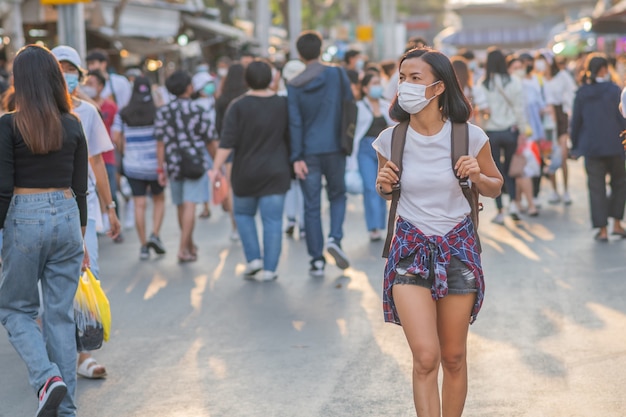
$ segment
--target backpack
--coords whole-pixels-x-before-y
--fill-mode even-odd
[[[469,144],[468,123],[452,123],[451,134],[451,161],[453,170],[459,158],[464,155],[468,155],[469,151]],[[470,217],[476,232],[476,238],[479,252],[482,252],[480,241],[477,231],[479,222],[479,213],[482,209],[482,205],[479,201],[479,196],[478,187],[474,184],[470,185],[468,178],[461,178],[457,176],[458,181],[464,195],[470,205],[471,211]],[[391,156],[390,160],[395,163],[398,168],[398,177],[400,177],[402,172],[402,159],[405,144],[409,121],[405,121],[395,126],[392,133],[391,152]],[[400,194],[400,187],[394,187],[392,190],[392,198],[389,213],[387,231],[387,235],[382,256],[387,259],[390,250],[391,242],[395,228],[396,215]]]

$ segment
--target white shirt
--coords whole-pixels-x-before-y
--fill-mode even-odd
[[[401,191],[397,214],[414,225],[427,235],[444,236],[471,213],[471,209],[452,170],[451,149],[451,123],[447,121],[440,132],[432,136],[421,135],[409,127],[407,134],[403,157],[403,170],[401,178]],[[469,123],[469,155],[475,157],[488,141],[487,135],[477,126]],[[382,132],[372,145],[387,160],[391,155],[391,143],[393,128],[388,128]]]
[[[90,158],[113,149],[114,148],[109,135],[98,111],[93,105],[87,102],[79,100],[81,104],[76,107],[73,110],[80,120],[82,124],[88,146],[88,153]],[[89,164],[88,194],[87,198],[88,214],[88,218],[92,220],[101,221],[101,214],[100,207],[96,191],[96,178],[91,166]]]
[[[565,113],[571,114],[574,99],[577,88],[575,81],[567,71],[561,70],[550,80],[546,79],[544,83],[544,88],[545,100],[548,105],[562,105]]]
[[[132,87],[128,79],[121,75],[115,74],[109,74],[109,78],[106,83],[101,93],[101,97],[106,98],[111,98],[117,105],[120,110],[124,108],[129,103],[132,93]]]

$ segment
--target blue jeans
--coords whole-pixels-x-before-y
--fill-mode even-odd
[[[346,159],[344,152],[338,152],[329,154],[307,155],[304,159],[308,169],[308,173],[305,179],[300,181],[304,199],[306,242],[309,255],[315,260],[323,259],[324,241],[321,219],[321,204],[322,176],[325,176],[327,196],[330,203],[330,231],[329,236],[339,243],[343,237],[343,225],[346,209],[345,169]]]
[[[83,246],[78,209],[75,199],[61,191],[47,193],[13,196],[4,227],[2,282],[0,284],[0,320],[8,332],[9,340],[27,366],[31,386],[37,392],[51,376],[61,376],[68,387],[68,392],[59,409],[59,416],[75,416],[76,368],[77,359],[73,302],[81,269]],[[38,316],[40,301],[37,281],[41,282],[44,311],[42,318],[43,335],[35,320]]]
[[[504,178],[504,186],[510,197],[511,202],[515,200],[516,190],[515,178],[509,177],[508,172],[512,158],[517,149],[517,142],[518,134],[510,130],[502,131],[487,131],[490,143],[492,155],[497,167]],[[496,199],[496,205],[499,210],[503,208],[502,197],[498,196]]]
[[[376,138],[372,137],[365,137],[360,140],[358,155],[357,156],[359,169],[363,182],[363,200],[366,224],[368,230],[382,230],[386,228],[387,214],[387,205],[386,200],[379,196],[376,190],[376,180],[378,172],[378,161],[377,154],[372,144]]]
[[[284,193],[259,197],[244,197],[234,196],[233,205],[234,216],[241,240],[247,262],[257,259],[263,259],[263,269],[269,271],[276,271],[282,247],[282,221],[285,198]],[[263,257],[261,253],[255,219],[257,207],[260,211],[263,228]]]

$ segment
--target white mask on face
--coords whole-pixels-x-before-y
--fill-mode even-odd
[[[536,60],[534,64],[535,70],[539,72],[543,72],[545,71],[547,66],[546,61],[539,59],[540,60]]]
[[[409,114],[414,114],[418,113],[426,107],[437,95],[430,98],[425,98],[426,90],[427,88],[442,81],[437,81],[429,85],[418,84],[406,82],[401,82],[398,87],[398,105]]]

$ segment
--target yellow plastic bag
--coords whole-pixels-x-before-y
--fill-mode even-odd
[[[77,330],[77,346],[81,351],[98,349],[101,345],[103,340],[108,341],[110,336],[111,320],[110,306],[107,298],[98,281],[88,268],[83,274],[79,280],[74,302],[74,313]]]

